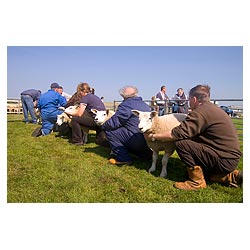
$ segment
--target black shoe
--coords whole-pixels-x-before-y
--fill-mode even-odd
[[[31,135],[33,137],[38,137],[42,135],[42,132],[40,127],[39,127],[35,129]]]

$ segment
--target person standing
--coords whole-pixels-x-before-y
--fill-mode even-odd
[[[157,93],[156,96],[157,105],[159,106],[159,116],[161,116],[165,114],[165,111],[168,105],[168,101],[169,99],[166,93],[167,91],[166,86],[162,85],[164,86],[161,86],[160,92]]]
[[[33,89],[30,89],[23,91],[21,94],[22,110],[23,108],[24,121],[26,124],[30,123],[28,116],[28,112],[29,113],[32,119],[31,123],[36,124],[37,122],[37,118],[35,112],[35,108],[36,104],[34,105],[39,99],[41,94],[41,91],[39,90]]]
[[[150,107],[142,100],[142,98],[137,96],[138,91],[136,87],[132,86],[124,86],[119,92],[124,99],[119,105],[114,115],[101,126],[105,133],[110,145],[114,158],[109,159],[109,163],[117,165],[127,164],[129,165],[132,161],[130,154],[131,153],[143,159],[151,160],[152,152],[147,145],[145,139],[143,135],[139,130],[138,125],[139,125],[139,121],[138,117],[134,115],[130,110],[135,109],[142,111],[150,111]]]
[[[43,135],[47,135],[51,133],[55,124],[57,119],[57,115],[61,114],[64,111],[57,109],[60,107],[64,107],[66,104],[66,98],[62,96],[62,95],[58,93],[58,88],[60,87],[58,83],[52,83],[49,90],[45,93],[41,95],[39,100],[38,103],[38,107],[41,113],[42,121],[42,128],[37,128],[32,134],[32,136],[37,137]]]
[[[240,148],[239,140],[236,129],[230,117],[220,108],[210,102],[210,87],[207,85],[197,85],[190,90],[189,97],[190,107],[192,111],[188,114],[186,119],[180,125],[165,133],[159,134],[153,134],[151,133],[143,135],[148,139],[166,141],[170,140],[175,141],[176,150],[180,158],[186,166],[189,178],[186,182],[175,182],[174,187],[185,190],[194,190],[202,188],[206,188],[206,179],[213,182],[218,182],[226,186],[237,187],[241,185],[243,181],[243,172],[236,169],[242,155]]]
[[[184,88],[179,88],[178,87],[177,92],[172,98],[173,102],[172,109],[173,107],[173,113],[183,113],[187,114],[188,112],[188,101],[183,89]]]

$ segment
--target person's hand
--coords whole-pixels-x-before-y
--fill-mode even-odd
[[[145,140],[148,140],[155,141],[155,138],[154,138],[152,133],[150,132],[145,132],[144,135]]]

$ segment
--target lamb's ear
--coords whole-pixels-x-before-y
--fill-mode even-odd
[[[91,111],[93,114],[97,114],[97,109],[91,109]]]
[[[111,109],[107,109],[106,112],[107,116],[109,114],[110,110]]]
[[[157,111],[151,111],[150,117],[152,118],[158,115]]]
[[[138,117],[139,117],[140,111],[136,110],[131,110],[132,113]]]

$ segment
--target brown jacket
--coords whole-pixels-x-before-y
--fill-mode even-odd
[[[208,102],[201,105],[194,109],[180,125],[172,130],[172,136],[177,140],[187,139],[191,139],[195,141],[203,144],[215,150],[220,158],[234,159],[238,159],[241,157],[240,146],[238,137],[236,129],[230,117],[222,109],[211,103]]]

